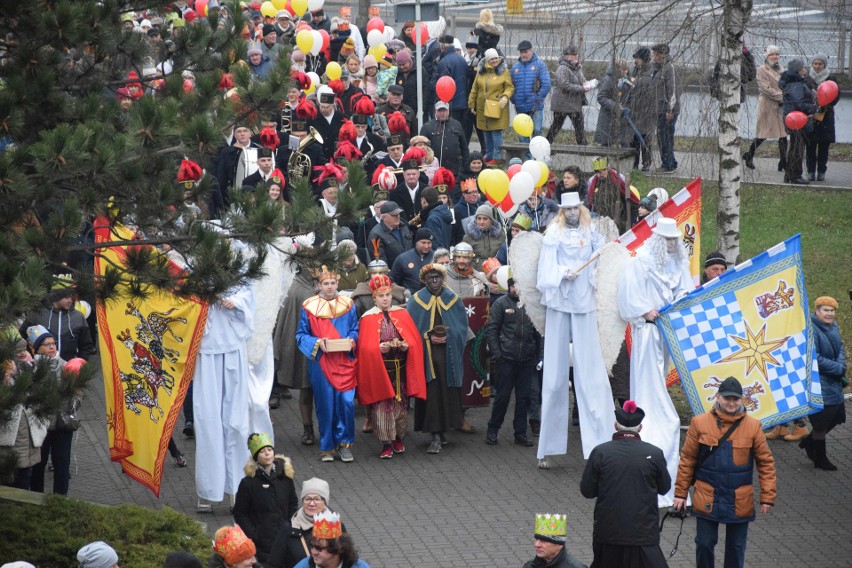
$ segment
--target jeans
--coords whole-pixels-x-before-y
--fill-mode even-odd
[[[696,549],[696,568],[714,568],[715,564],[714,555],[714,549],[718,540],[718,522],[708,520],[700,517],[696,517],[697,525],[697,531],[695,539]],[[724,568],[743,568],[748,530],[748,522],[726,524],[726,538],[724,560]]]
[[[529,403],[531,383],[537,373],[535,368],[537,361],[518,362],[500,358],[495,365],[495,374],[493,384],[495,392],[495,397],[491,415],[488,425],[489,432],[498,432],[504,420],[513,389],[515,393],[515,406],[513,422],[514,435],[516,439],[527,439],[527,416]]]
[[[503,130],[493,130],[491,131],[483,131],[485,139],[485,147],[484,160],[496,160],[500,159],[501,153],[501,149],[503,142]]]
[[[543,110],[534,110],[536,111],[525,112],[533,119],[533,137],[540,136],[542,131],[543,125]],[[519,136],[519,142],[525,143],[529,143],[531,137]]]
[[[194,422],[193,397],[193,382],[190,382],[189,386],[187,390],[185,398],[182,409],[184,414],[185,423],[190,423]]]
[[[662,168],[673,170],[677,168],[678,164],[675,158],[673,145],[675,128],[677,120],[677,115],[674,115],[671,121],[666,120],[665,114],[658,114],[657,134],[660,151]]]
[[[31,491],[44,493],[44,484],[45,470],[49,457],[54,467],[53,482],[53,493],[67,495],[69,489],[71,454],[74,431],[49,430],[41,448],[41,462],[32,467]]]

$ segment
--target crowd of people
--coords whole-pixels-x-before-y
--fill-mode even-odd
[[[740,383],[733,377],[721,383],[713,410],[695,418],[681,450],[680,421],[664,385],[668,354],[655,321],[661,308],[694,287],[679,229],[671,219],[660,219],[639,255],[629,262],[617,290],[618,313],[631,326],[632,352],[608,367],[599,346],[595,297],[597,254],[612,237],[596,221],[609,220],[621,233],[651,213],[669,196],[661,187],[641,199],[604,157],[595,160],[589,175],[572,165],[537,189],[508,217],[497,212],[480,185],[480,172],[501,165],[502,136],[509,124],[510,105],[533,118],[533,136],[542,135],[544,102],[550,93],[554,120],[547,137],[552,142],[568,118],[579,144],[587,144],[582,112],[595,85],[585,78],[576,45],[566,47],[552,75],[529,41],[521,41],[514,65],[498,47],[503,30],[487,8],[465,43],[443,31],[421,46],[423,92],[418,94],[416,26],[407,22],[378,58],[346,6],[330,21],[322,9],[307,13],[303,22],[286,9],[266,17],[249,5],[237,15],[212,0],[206,3],[248,36],[247,61],[255,80],[262,81],[279,58],[289,57],[294,84],[279,113],[256,130],[250,123],[235,123],[231,139],[205,167],[184,161],[176,179],[188,189],[208,175],[213,189],[204,202],[187,201],[185,214],[214,220],[232,210],[231,191],[246,191],[288,207],[292,183],[305,177],[323,214],[335,218],[338,193],[348,190],[344,161],[359,161],[372,185],[372,203],[357,223],[335,225],[334,242],[349,257],[341,266],[297,267],[285,295],[279,289],[273,321],[261,284],[236,287],[210,306],[191,390],[184,407],[184,433],[207,459],[194,470],[199,512],[206,513],[228,498],[236,525],[216,530],[209,566],[364,567],[338,514],[330,509],[330,484],[316,477],[303,481],[297,494],[293,461],[276,451],[270,411],[297,392],[304,446],[318,445],[321,462],[354,462],[356,403],[367,409],[362,431],[376,435],[378,459],[389,460],[413,449],[409,432],[422,432],[426,454],[439,455],[453,432],[475,433],[464,412],[477,403],[463,394],[473,377],[465,364],[478,356],[465,301],[483,299],[491,312],[484,329],[485,371],[493,386],[493,406],[483,442],[495,446],[513,394],[512,441],[523,447],[537,446],[537,467],[550,468],[548,457],[567,453],[571,387],[587,466],[580,486],[585,497],[596,498],[593,566],[666,566],[659,548],[658,507],[683,508],[689,487],[695,487],[693,513],[700,518],[697,565],[711,567],[718,523],[729,524],[725,566],[743,565],[748,520],[753,520],[750,472],[757,462],[763,513],[774,504],[774,464],[759,423],[745,414]],[[665,43],[636,49],[633,66],[621,59],[608,69],[596,93],[602,111],[593,140],[600,145],[630,145],[636,149],[635,168],[652,169],[651,145],[656,135],[664,173],[675,172],[674,136],[682,86]],[[762,140],[792,138],[782,165],[789,181],[800,184],[805,150],[809,178],[823,180],[833,131],[832,108],[817,108],[811,90],[829,78],[822,55],[814,59],[811,74],[795,59],[782,75],[776,48],[769,48],[756,76],[761,89],[758,136],[744,159],[748,168]],[[57,374],[66,361],[95,354],[86,320],[74,304],[73,286],[55,289],[50,305],[21,324],[19,365],[43,357],[56,361]],[[836,469],[827,458],[826,434],[846,419],[841,393],[847,365],[835,319],[836,300],[819,298],[814,317],[826,410],[810,419],[814,430],[800,444],[818,469]],[[15,486],[42,492],[45,465],[52,458],[55,493],[67,493],[73,427],[30,420],[24,407],[1,445],[15,447],[19,459]],[[542,240],[534,278],[546,315],[546,328],[536,328],[508,267],[510,246],[529,232]],[[206,20],[181,0],[169,14],[129,14],[124,25],[150,37],[161,73],[169,70],[168,35]],[[565,549],[565,515],[543,514],[535,518],[535,556],[527,566],[581,566]],[[78,552],[81,567],[111,568],[119,563],[112,547],[97,541]],[[824,115],[810,134],[784,130],[783,114],[795,109]],[[328,32],[329,46],[315,54],[297,48],[298,26]],[[725,257],[714,251],[706,257],[702,282],[716,277],[729,267]],[[642,520],[643,531],[616,530],[629,517],[615,512],[629,505]],[[147,93],[131,82],[117,94],[128,108]],[[437,83],[452,77],[456,93],[447,101],[437,98]],[[164,566],[201,566],[197,560],[177,552]],[[747,441],[755,456],[745,465],[737,453]],[[170,449],[178,467],[187,464],[173,440]],[[261,328],[261,357],[248,353]],[[707,460],[707,439],[717,440],[720,450]],[[469,148],[475,130],[483,152]],[[424,117],[416,114],[418,100],[426,102]],[[69,400],[66,415],[80,404]]]

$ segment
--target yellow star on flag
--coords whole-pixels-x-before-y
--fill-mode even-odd
[[[779,362],[772,356],[771,352],[785,344],[789,337],[767,341],[765,337],[766,325],[763,326],[757,334],[753,334],[747,322],[745,322],[747,336],[743,338],[732,335],[728,336],[740,346],[740,350],[720,360],[719,363],[741,360],[745,360],[748,364],[746,375],[754,368],[758,368],[765,380],[767,376],[766,367],[767,362],[779,367]]]

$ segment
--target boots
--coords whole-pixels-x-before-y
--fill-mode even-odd
[[[808,458],[812,461],[814,461],[814,456],[813,439],[810,434],[799,442],[799,447],[805,450]]]
[[[755,166],[753,160],[753,155],[751,152],[747,152],[742,155],[743,161],[747,168],[751,169],[755,169]]]
[[[767,431],[765,435],[767,440],[773,440],[781,438],[785,435],[784,431],[785,427],[781,425],[779,425]]]
[[[309,446],[314,445],[315,441],[315,437],[313,428],[312,424],[305,424],[304,427],[304,431],[301,440],[302,445]]]
[[[801,440],[809,435],[809,431],[805,425],[794,425],[793,430],[788,434],[784,436],[784,441],[797,441]]]
[[[815,468],[821,469],[827,471],[836,471],[838,468],[828,460],[826,453],[826,439],[820,440],[813,439],[811,443],[813,447],[814,459]]]

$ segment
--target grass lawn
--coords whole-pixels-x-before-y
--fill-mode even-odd
[[[852,302],[849,297],[849,291],[852,287],[852,231],[849,226],[852,219],[852,192],[840,190],[803,189],[787,186],[759,186],[744,184],[741,189],[741,259],[746,260],[797,233],[802,235],[803,260],[808,298],[811,303],[820,295],[834,296],[840,307],[837,320],[848,354],[852,339]],[[714,181],[704,181],[702,195],[701,252],[702,256],[716,248],[716,212],[718,200],[718,184]],[[690,414],[681,387],[673,387],[670,391],[681,414],[687,421]],[[648,178],[635,172],[631,176],[631,181],[644,196],[652,186]],[[689,180],[673,180],[665,185],[671,194]]]

